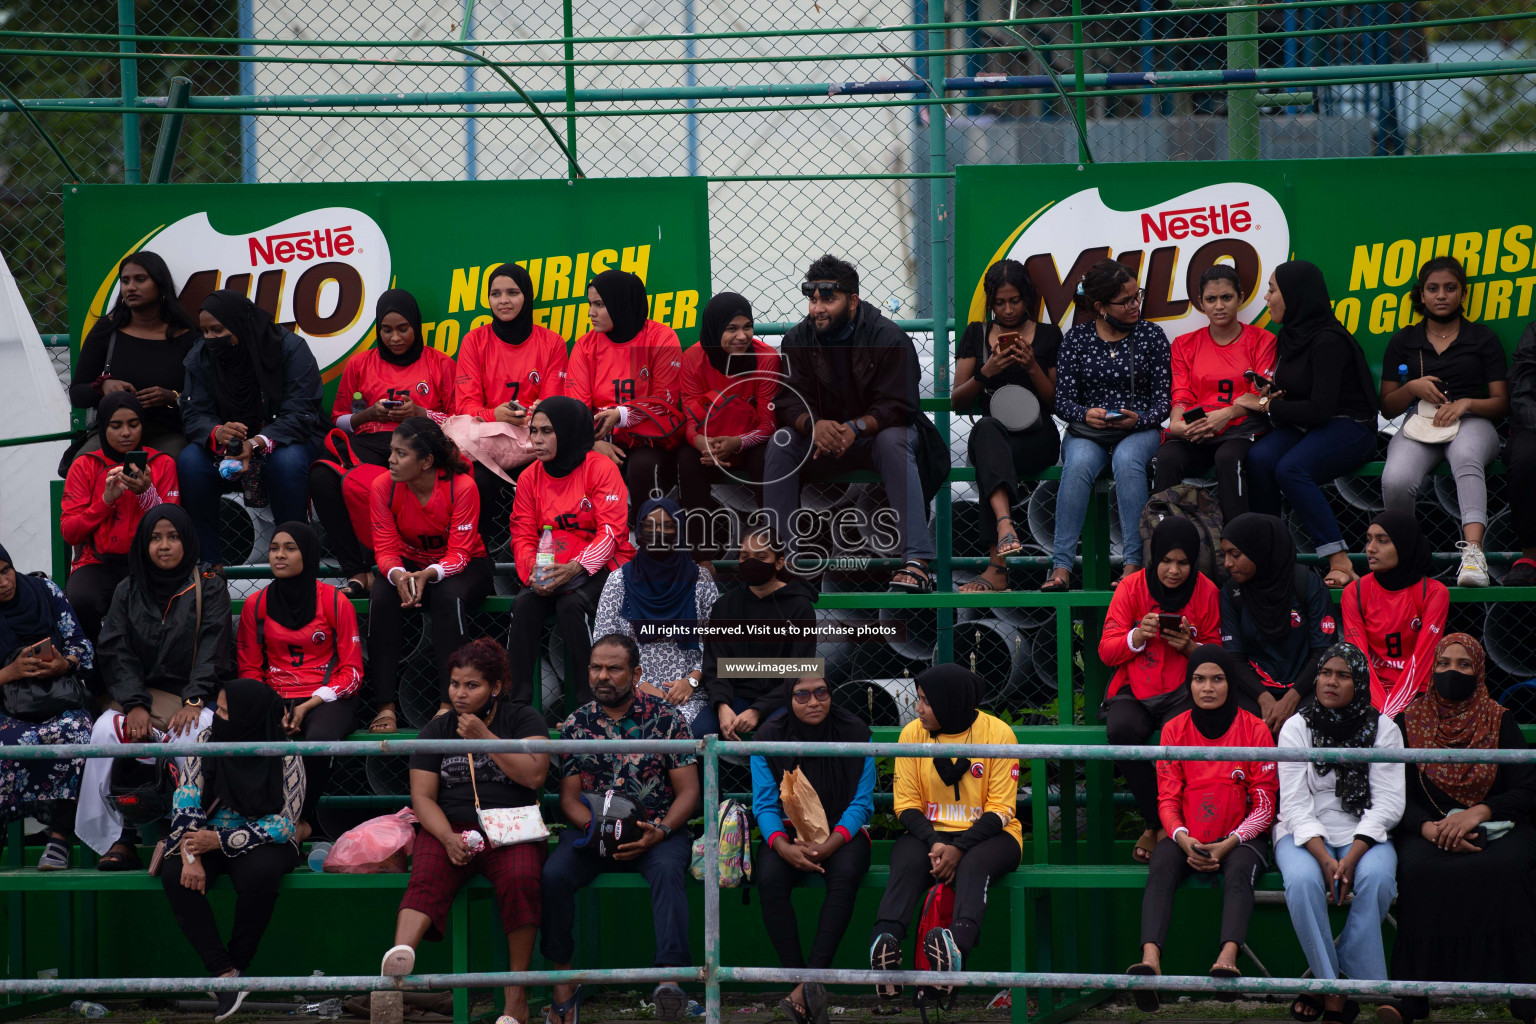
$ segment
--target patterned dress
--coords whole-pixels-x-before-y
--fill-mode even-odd
[[[0,824],[28,815],[36,805],[77,798],[84,759],[36,761],[0,760]],[[92,719],[86,710],[71,710],[39,723],[13,718],[0,712],[0,746],[81,744],[90,742]],[[63,639],[62,655],[77,659],[81,669],[93,667],[93,651],[61,589],[48,580],[47,586],[59,632]]]
[[[640,643],[630,622],[621,613],[624,596],[624,572],[611,573],[604,585],[595,615],[592,636],[597,637],[616,632],[636,639],[640,650],[641,682],[661,685],[684,677],[694,670],[702,671],[703,657],[702,643],[698,649],[686,649],[670,640]],[[706,624],[719,593],[716,583],[707,573],[701,572],[694,588],[699,623]],[[689,724],[708,705],[701,687],[696,696],[675,708]]]
[[[173,797],[172,828],[167,838],[168,856],[180,856],[179,841],[186,832],[212,828],[218,834],[221,852],[228,856],[237,856],[261,845],[287,843],[299,850],[296,823],[301,819],[306,783],[302,759],[296,756],[284,757],[284,806],[281,811],[259,818],[247,818],[231,808],[218,807],[209,815],[202,806],[203,779],[201,757],[188,758],[183,778]],[[211,736],[211,728],[199,735],[199,742],[208,742]]]

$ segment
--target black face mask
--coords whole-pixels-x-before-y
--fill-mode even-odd
[[[637,547],[651,554],[662,554],[677,550],[677,536],[675,532],[667,532],[646,528],[642,528],[636,532]]]
[[[1442,324],[1454,323],[1461,319],[1463,312],[1459,306],[1446,315],[1438,315],[1425,308],[1425,316],[1430,320]]]
[[[1103,314],[1105,322],[1115,331],[1128,334],[1133,331],[1136,325],[1139,321],[1126,322],[1107,314]]]
[[[1437,671],[1433,673],[1433,683],[1436,690],[1443,699],[1452,702],[1461,702],[1471,697],[1476,687],[1477,680],[1475,675],[1450,670],[1446,671]]]
[[[737,572],[738,578],[748,586],[762,586],[774,579],[776,575],[776,570],[773,563],[753,558],[743,558],[738,562]]]

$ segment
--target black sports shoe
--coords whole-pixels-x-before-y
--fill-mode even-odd
[[[881,933],[873,941],[870,951],[870,968],[877,971],[899,970],[901,965],[901,951],[899,943],[891,933]],[[902,986],[894,984],[877,984],[875,987],[878,998],[889,1000],[899,998]]]
[[[215,998],[216,1003],[214,1020],[215,1024],[219,1024],[235,1014],[249,993],[245,991],[230,991],[226,990],[216,993]]]
[[[929,961],[931,970],[947,972],[961,970],[962,956],[950,930],[946,928],[931,928],[923,938],[923,949]],[[936,986],[944,995],[953,990],[953,986]]]
[[[1531,586],[1536,585],[1536,561],[1525,558],[1517,560],[1501,581],[1504,586]]]

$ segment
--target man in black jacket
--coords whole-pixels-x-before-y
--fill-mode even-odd
[[[775,401],[779,428],[765,451],[764,503],[775,519],[774,526],[803,557],[796,540],[808,531],[810,511],[798,509],[800,481],[871,468],[879,471],[891,508],[877,511],[875,522],[861,525],[890,555],[900,551],[907,563],[892,578],[891,590],[925,593],[934,589],[927,562],[934,554],[917,462],[919,362],[912,340],[874,306],[860,301],[857,269],[847,262],[827,254],[811,264],[801,288],[809,301],[808,316],[785,335],[781,349],[786,374]]]
[[[1506,479],[1512,518],[1522,555],[1502,581],[1505,586],[1536,586],[1536,322],[1526,327],[1517,346],[1510,375],[1511,403],[1511,433],[1505,452]]]

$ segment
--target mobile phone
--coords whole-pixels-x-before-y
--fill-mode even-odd
[[[1105,411],[1105,418],[1107,422],[1117,422],[1128,417],[1124,411]]]
[[[412,575],[408,577],[408,584],[407,588],[413,601],[419,596],[419,582],[418,577]]]
[[[1483,850],[1487,848],[1488,840],[1488,834],[1486,825],[1480,825],[1465,836],[1466,841],[1478,849]]]
[[[1244,372],[1245,379],[1260,389],[1273,388],[1273,381],[1266,377],[1251,369]]]
[[[148,467],[148,452],[144,450],[137,450],[124,453],[124,467],[131,467],[136,474],[146,473]]]
[[[1334,901],[1336,905],[1341,904],[1342,894],[1342,880],[1336,878],[1333,882],[1333,889]]]
[[[29,649],[28,655],[46,663],[53,661],[55,656],[55,649],[51,638],[45,638]]]
[[[1158,627],[1160,632],[1180,632],[1182,624],[1182,618],[1179,614],[1171,613],[1159,613],[1158,618]]]
[[[1185,411],[1182,415],[1183,421],[1187,424],[1193,423],[1207,418],[1207,414],[1203,407],[1196,407]]]
[[[387,399],[382,399],[380,404],[387,409],[397,409],[403,406],[403,400],[385,398]]]
[[[1001,334],[998,339],[999,348],[1009,348],[1018,346],[1021,336],[1019,332],[1012,332]]]
[[[517,413],[522,413],[526,411],[524,406],[523,406],[514,399],[508,401],[506,404],[510,411]]]

